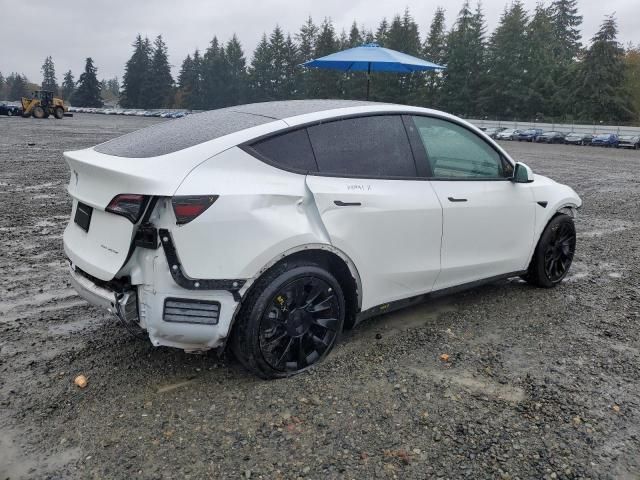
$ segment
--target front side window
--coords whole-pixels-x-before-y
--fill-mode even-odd
[[[401,116],[397,115],[379,115],[367,117],[360,117],[333,121],[308,127],[308,132],[320,173],[343,176],[373,177],[371,178],[416,177],[416,171],[414,159]]]
[[[500,154],[484,140],[470,130],[451,122],[436,118],[415,116],[413,120],[418,131],[427,154],[431,169],[434,178],[500,179],[511,176],[513,172],[511,164],[502,158]]]

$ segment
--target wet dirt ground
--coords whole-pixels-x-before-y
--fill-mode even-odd
[[[131,478],[150,479],[173,478],[522,478],[640,478],[640,151],[506,143],[507,151],[540,173],[572,186],[585,201],[577,221],[578,248],[570,276],[555,290],[536,289],[514,278],[403,311],[373,319],[346,333],[330,357],[315,369],[287,380],[265,382],[246,373],[234,362],[212,354],[190,355],[129,336],[108,314],[90,307],[73,292],[67,278],[61,236],[71,208],[65,189],[69,174],[61,152],[95,144],[157,121],[151,119],[80,114],[62,121],[0,118],[0,478]],[[81,390],[72,383],[77,374],[87,375],[88,386]]]

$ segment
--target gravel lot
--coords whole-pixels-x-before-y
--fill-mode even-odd
[[[129,336],[117,323],[76,296],[67,279],[61,236],[71,208],[65,189],[69,176],[61,151],[87,147],[157,121],[152,119],[78,114],[60,121],[0,117],[0,351],[0,479],[9,478],[409,478],[640,478],[640,285],[640,152],[581,147],[507,143],[505,148],[536,171],[573,186],[585,202],[577,222],[579,247],[569,278],[555,290],[535,289],[514,278],[370,321],[345,334],[328,360],[312,371],[287,380],[264,382],[244,372],[235,362],[212,355],[189,355]],[[87,375],[88,387],[82,390],[72,383],[77,374]]]

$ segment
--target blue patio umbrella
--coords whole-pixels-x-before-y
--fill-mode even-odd
[[[335,53],[303,63],[302,66],[337,70],[345,72],[354,71],[367,71],[367,99],[369,98],[370,76],[372,72],[383,72],[406,73],[421,71],[442,70],[446,67],[393,50],[381,47],[376,43],[371,43]]]

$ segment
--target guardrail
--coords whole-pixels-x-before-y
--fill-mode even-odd
[[[594,134],[615,133],[619,135],[640,135],[640,127],[630,126],[595,124],[588,125],[572,123],[556,123],[513,121],[503,121],[484,119],[466,119],[471,123],[480,128],[501,127],[517,129],[523,130],[535,128],[539,128],[545,131],[559,131],[565,133],[573,132],[582,133]]]

